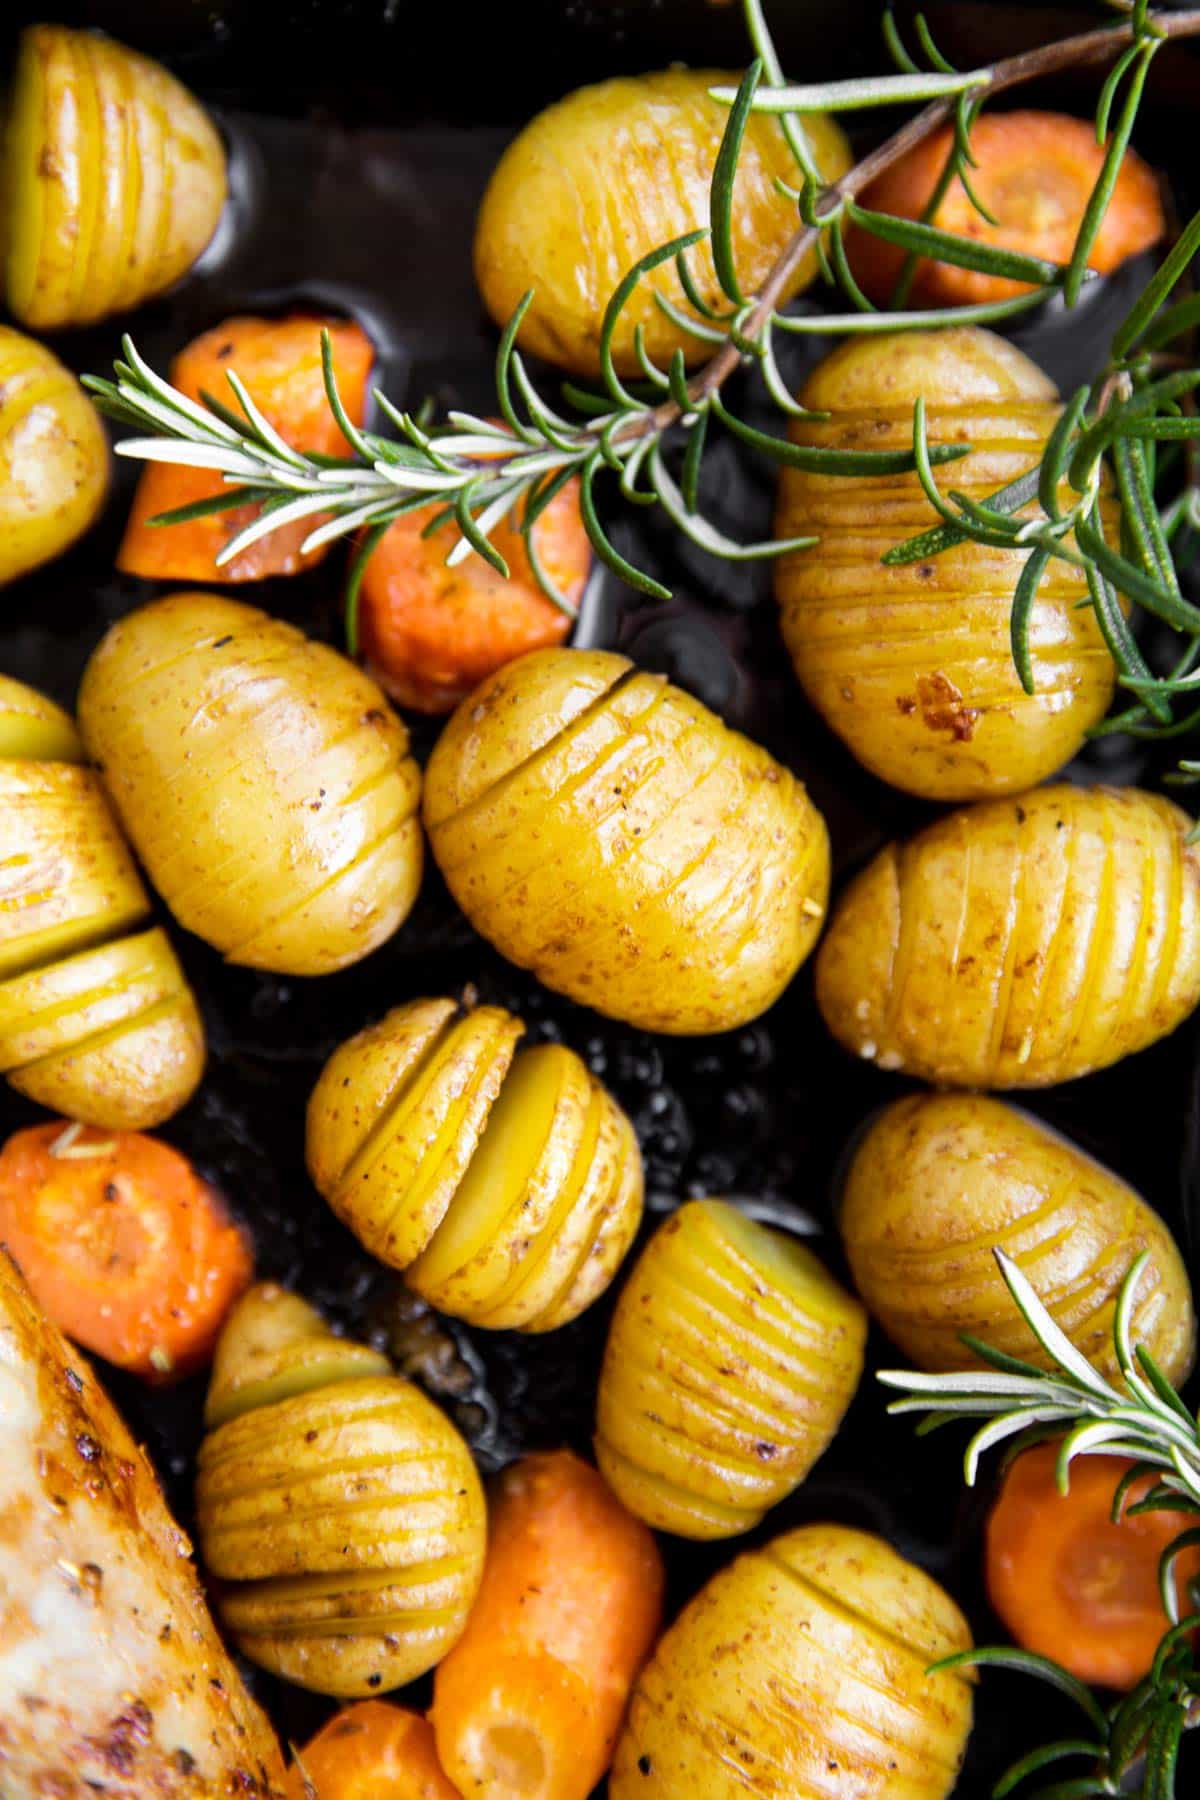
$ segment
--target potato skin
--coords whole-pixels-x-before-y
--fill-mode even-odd
[[[1013,1257],[1075,1347],[1110,1379],[1119,1373],[1113,1346],[1113,1318],[1118,1288],[1137,1256],[1148,1250],[1151,1258],[1139,1281],[1131,1322],[1132,1340],[1144,1344],[1176,1387],[1182,1385],[1194,1362],[1196,1323],[1190,1283],[1178,1249],[1160,1217],[1118,1177],[1034,1118],[983,1094],[914,1095],[892,1104],[874,1121],[855,1153],[842,1197],[839,1223],[857,1291],[884,1330],[917,1367],[935,1372],[985,1366],[961,1341],[963,1331],[1022,1360],[1050,1368],[1050,1360],[1014,1306],[993,1258],[996,1247]]]
[[[46,348],[17,331],[0,324],[0,586],[14,580],[62,553],[90,527],[104,502],[110,475],[108,442],[96,408],[73,375]]]
[[[1075,1078],[1144,1048],[1175,1028],[1200,1001],[1200,850],[1184,842],[1192,820],[1165,798],[1138,790],[1058,784],[1010,800],[982,802],[939,819],[905,844],[888,846],[851,882],[837,905],[815,966],[817,1000],[828,1027],[843,1045],[862,1057],[941,1085],[1004,1088],[1044,1086]]]
[[[307,1156],[312,1179],[345,1224],[379,1260],[404,1271],[407,1284],[440,1310],[490,1328],[546,1331],[577,1317],[607,1287],[634,1237],[642,1214],[643,1176],[639,1148],[628,1118],[574,1052],[555,1044],[514,1053],[525,1026],[501,1008],[482,1006],[464,1012],[450,999],[408,1002],[334,1051],[313,1092],[307,1118]]]
[[[0,674],[0,760],[18,758],[33,761],[83,762],[87,758],[75,724],[68,713],[36,690],[14,678]]]
[[[420,884],[423,845],[416,815],[421,777],[407,750],[407,733],[374,682],[338,653],[252,607],[209,594],[181,593],[152,603],[115,623],[92,656],[80,691],[79,718],[85,741],[150,878],[178,920],[237,963],[294,975],[322,974],[355,963],[391,936],[408,914]]]
[[[506,956],[558,992],[643,1029],[685,1035],[725,1030],[755,1018],[778,997],[814,945],[829,893],[829,847],[824,822],[795,778],[759,747],[728,729],[697,700],[614,654],[554,649],[530,654],[502,668],[459,707],[437,743],[426,772],[425,818],[433,853],[455,899],[478,931]]]
[[[476,226],[475,275],[485,304],[498,325],[506,324],[529,288],[535,295],[517,338],[520,346],[578,374],[596,374],[602,323],[608,301],[630,268],[646,253],[709,222],[709,183],[729,111],[708,96],[711,85],[738,85],[739,74],[675,69],[583,87],[538,114],[505,151],[486,190]],[[743,141],[733,205],[733,238],[739,279],[747,294],[759,287],[798,226],[795,207],[774,187],[775,176],[794,183],[798,172],[778,123],[759,114],[751,119]],[[669,319],[652,300],[656,291],[696,318],[670,262],[646,276],[621,316],[613,341],[614,362],[622,374],[638,373],[633,327],[641,323],[650,355],[664,367],[678,347],[690,363],[704,359],[709,347]],[[829,182],[844,173],[850,164],[849,145],[837,124],[825,114],[808,114],[803,121],[817,164]],[[725,305],[707,244],[688,254],[700,294],[711,305]],[[812,255],[802,262],[784,295],[788,299],[811,283],[818,267]]]
[[[833,1438],[861,1377],[866,1331],[864,1311],[806,1248],[781,1233],[758,1225],[721,1200],[688,1202],[660,1226],[645,1248],[620,1296],[609,1334],[599,1385],[595,1447],[600,1469],[626,1507],[655,1528],[698,1539],[730,1536],[748,1530],[805,1478]]]
[[[136,306],[171,286],[190,268],[212,237],[226,198],[224,149],[215,128],[191,94],[160,65],[107,37],[54,25],[34,25],[21,36],[5,140],[0,211],[6,219],[5,276],[8,307],[17,319],[36,331],[83,325]]]
[[[764,1800],[796,1800],[797,1795],[853,1795],[855,1800],[945,1800],[955,1785],[972,1719],[971,1679],[955,1673],[926,1674],[929,1663],[970,1646],[970,1633],[960,1611],[938,1584],[877,1537],[832,1523],[803,1526],[741,1555],[709,1581],[664,1635],[636,1685],[608,1786],[613,1800],[743,1800],[748,1791]]]
[[[356,1358],[307,1305],[265,1283],[249,1291],[231,1316],[219,1345],[212,1414],[223,1418],[200,1448],[196,1493],[197,1523],[203,1559],[219,1583],[217,1611],[244,1654],[278,1675],[320,1693],[349,1699],[397,1687],[431,1668],[458,1638],[482,1576],[487,1523],[482,1488],[466,1444],[441,1411],[410,1382],[376,1369],[382,1358],[359,1347]]]
[[[94,771],[67,762],[0,758],[0,1053],[0,1069],[19,1092],[71,1118],[106,1129],[142,1130],[165,1121],[188,1100],[201,1079],[204,1063],[203,1030],[193,997],[164,932],[148,927],[149,899]],[[6,714],[26,744],[62,735],[62,717],[46,703],[42,716]]]
[[[775,571],[784,640],[808,698],[865,767],[894,786],[934,800],[967,800],[1023,790],[1045,780],[1073,756],[1111,703],[1116,672],[1092,610],[1076,608],[1088,595],[1082,573],[1062,562],[1050,565],[1033,607],[1028,631],[1036,692],[1024,694],[1012,659],[1009,611],[1025,553],[967,543],[925,561],[887,568],[879,560],[888,548],[939,522],[915,474],[849,478],[785,469],[780,477],[777,535],[820,534],[818,547],[780,560]],[[907,449],[912,443],[913,400],[924,394],[930,443],[971,443],[970,457],[943,470],[943,481],[981,501],[1036,463],[1061,409],[1053,383],[1015,347],[987,330],[957,328],[848,340],[823,361],[800,392],[804,405],[832,414],[827,422],[796,421],[791,434],[799,444],[847,449]],[[1108,536],[1117,541],[1118,505],[1110,498],[1101,503]]]

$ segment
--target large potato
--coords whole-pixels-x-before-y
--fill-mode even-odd
[[[686,1203],[655,1232],[622,1291],[609,1334],[598,1391],[596,1453],[602,1472],[626,1507],[654,1527],[692,1538],[718,1538],[747,1531],[802,1481],[829,1445],[855,1392],[862,1370],[866,1325],[864,1312],[808,1249],[782,1232],[757,1224],[728,1203],[708,1200]]]
[[[169,287],[187,271],[213,236],[226,195],[225,157],[219,136],[201,107],[181,84],[158,64],[104,36],[53,25],[35,25],[22,34],[9,108],[0,175],[7,302],[16,319],[38,331],[85,324],[134,307]]]
[[[1194,1360],[1196,1324],[1190,1285],[1179,1251],[1159,1216],[1119,1178],[1040,1122],[994,1099],[976,1094],[925,1094],[897,1101],[876,1119],[854,1155],[842,1198],[840,1225],[856,1288],[888,1335],[920,1369],[942,1371],[983,1366],[960,1339],[964,1332],[1018,1358],[1048,1368],[1052,1364],[1015,1306],[994,1260],[997,1247],[1014,1259],[1062,1329],[1084,1356],[1110,1378],[1118,1373],[1113,1341],[1113,1316],[1118,1289],[1137,1255],[1149,1251],[1131,1315],[1131,1339],[1145,1345],[1176,1387],[1186,1378]]]
[[[407,1284],[440,1310],[491,1328],[547,1331],[577,1316],[608,1286],[636,1233],[642,1211],[643,1179],[640,1152],[629,1120],[576,1054],[560,1044],[546,1044],[513,1054],[525,1026],[496,1006],[462,1010],[450,999],[410,1001],[341,1046],[328,1061],[309,1102],[306,1156],[315,1183],[338,1215],[375,1256],[404,1272]]]
[[[505,151],[484,195],[476,229],[475,272],[482,296],[496,323],[506,324],[528,289],[535,294],[518,336],[519,345],[579,374],[595,374],[604,312],[619,282],[642,256],[709,221],[709,186],[729,110],[708,96],[710,86],[738,84],[738,74],[674,69],[637,77],[612,79],[574,92],[536,116]],[[734,194],[732,235],[740,283],[747,294],[758,288],[800,224],[795,204],[774,186],[777,177],[796,185],[800,175],[777,120],[752,116],[743,142]],[[696,319],[670,261],[646,276],[621,316],[613,341],[614,362],[623,374],[641,372],[634,348],[634,327],[641,324],[649,354],[664,367],[678,347],[690,363],[708,355],[711,347],[676,324],[654,303],[658,292]],[[831,182],[850,167],[850,148],[839,127],[824,114],[807,114],[802,125],[821,173]],[[726,307],[706,243],[688,253],[700,295],[709,306]],[[790,298],[813,280],[817,263],[811,254],[799,265],[782,298]]]
[[[149,924],[150,902],[95,773],[59,756],[81,757],[82,748],[66,715],[34,691],[6,678],[0,685],[0,1069],[16,1089],[58,1113],[106,1129],[142,1129],[160,1123],[180,1108],[198,1085],[204,1065],[204,1035],[194,999],[164,932]]]
[[[424,810],[433,853],[456,900],[478,931],[513,961],[559,992],[645,1029],[684,1035],[720,1031],[753,1019],[777,998],[811,949],[824,916],[829,880],[828,838],[823,821],[794,777],[758,746],[728,729],[696,699],[613,653],[555,650],[532,653],[500,669],[460,706],[443,733],[428,764]]]
[[[96,409],[72,374],[38,342],[0,324],[0,585],[15,579],[60,554],[90,526],[103,504],[109,477],[108,443]]]
[[[335,1336],[311,1307],[270,1283],[252,1288],[231,1314],[218,1345],[206,1417],[210,1430],[199,1451],[196,1510],[202,1556],[219,1583],[216,1608],[245,1656],[300,1686],[341,1698],[397,1687],[430,1669],[458,1639],[482,1576],[487,1524],[482,1488],[466,1444],[441,1411],[413,1385],[393,1373],[383,1355]]]
[[[1192,820],[1163,797],[1133,789],[1052,785],[1010,801],[983,802],[941,818],[904,845],[887,846],[852,882],[836,907],[815,968],[818,1004],[831,1031],[848,1049],[886,1069],[902,1070],[941,1085],[1007,1088],[1052,1085],[1113,1063],[1173,1030],[1200,1000],[1200,848],[1185,842]]]
[[[421,880],[420,775],[407,750],[407,733],[375,683],[340,654],[254,608],[218,596],[187,592],[156,601],[114,624],[88,663],[78,703],[81,729],[123,822],[154,884],[179,921],[238,963],[296,975],[320,974],[356,962],[388,938],[408,914]]]
[[[1105,714],[1114,692],[1115,670],[1077,569],[1056,560],[1041,583],[1028,628],[1035,692],[1025,695],[1013,661],[1010,632],[1011,599],[1027,553],[966,543],[927,560],[889,568],[879,560],[890,547],[940,522],[915,474],[845,478],[788,468],[781,476],[777,525],[779,536],[818,533],[819,547],[781,560],[775,578],[784,638],[803,688],[827,722],[868,769],[896,787],[937,800],[966,800],[1030,788],[1053,773],[1080,749],[1085,733]],[[851,450],[907,449],[912,441],[914,400],[925,396],[930,443],[971,444],[970,457],[942,473],[948,483],[979,502],[1036,464],[1061,409],[1054,384],[1019,350],[987,330],[958,328],[848,340],[821,363],[800,392],[804,405],[829,414],[827,421],[798,420],[791,433],[800,444]],[[1110,537],[1117,536],[1116,501],[1103,503]]]
[[[799,1800],[799,1796],[838,1800],[944,1800],[956,1783],[972,1718],[971,1680],[955,1672],[927,1673],[930,1663],[971,1646],[969,1628],[955,1604],[934,1580],[873,1535],[833,1524],[801,1527],[743,1554],[708,1582],[667,1631],[638,1680],[609,1781],[610,1800]]]

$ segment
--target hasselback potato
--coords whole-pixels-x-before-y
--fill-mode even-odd
[[[375,683],[347,659],[288,625],[240,602],[202,593],[182,593],[154,602],[115,623],[92,655],[78,700],[81,730],[127,831],[159,892],[179,921],[238,963],[296,975],[322,974],[356,962],[388,938],[408,914],[421,880],[420,774],[408,751],[407,733]]]
[[[1185,843],[1192,821],[1166,798],[1135,789],[1079,788],[1061,783],[1010,800],[979,803],[941,818],[906,844],[886,847],[852,882],[836,907],[815,968],[818,1004],[830,1029],[845,1046],[870,1061],[944,1085],[1006,1088],[1051,1085],[1109,1065],[1173,1030],[1200,1000],[1200,848]]]
[[[106,1129],[142,1129],[165,1120],[185,1103],[200,1081],[204,1060],[203,1031],[191,991],[163,930],[149,925],[150,902],[94,772],[59,757],[81,757],[82,750],[68,716],[35,692],[8,678],[0,684],[0,1069],[17,1090],[57,1112]]]
[[[970,1679],[953,1672],[927,1674],[930,1663],[970,1646],[970,1632],[958,1608],[937,1583],[874,1536],[833,1523],[803,1526],[743,1554],[709,1581],[662,1638],[637,1683],[610,1779],[611,1800],[743,1800],[748,1792],[767,1800],[822,1796],[822,1800],[944,1800],[955,1784],[972,1721]]]
[[[1113,1317],[1118,1288],[1135,1259],[1145,1250],[1151,1257],[1139,1281],[1131,1317],[1131,1338],[1147,1347],[1173,1384],[1180,1386],[1193,1365],[1196,1324],[1188,1276],[1178,1249],[1160,1217],[1118,1177],[1034,1118],[986,1095],[946,1093],[910,1096],[891,1105],[874,1121],[854,1154],[841,1201],[840,1226],[855,1284],[866,1305],[907,1358],[923,1369],[942,1371],[983,1365],[960,1339],[964,1332],[1027,1362],[1050,1368],[1050,1360],[1013,1303],[994,1260],[997,1247],[1014,1259],[1077,1350],[1111,1379],[1118,1373],[1113,1341]]]
[[[817,548],[782,559],[775,576],[784,638],[805,693],[861,763],[893,786],[937,800],[965,800],[1024,790],[1051,775],[1080,749],[1086,732],[1105,714],[1114,692],[1115,669],[1094,615],[1082,572],[1059,560],[1048,566],[1028,621],[1034,692],[1025,694],[1014,664],[1010,630],[1011,599],[1027,553],[968,542],[922,561],[887,567],[879,560],[890,547],[940,522],[915,474],[849,477],[786,468],[780,480],[778,535],[819,534]],[[912,444],[914,400],[926,397],[929,442],[971,445],[970,457],[942,472],[948,484],[980,502],[1036,464],[1061,409],[1054,384],[1014,346],[987,330],[957,328],[850,339],[820,363],[800,393],[804,405],[829,414],[828,420],[798,420],[791,429],[797,443],[851,450],[908,449]],[[1102,505],[1110,538],[1117,538],[1117,505],[1110,497]]]
[[[500,669],[463,702],[443,732],[427,767],[424,814],[433,852],[453,895],[477,930],[513,961],[559,992],[643,1029],[682,1034],[716,1032],[752,1020],[776,999],[813,946],[824,915],[830,872],[825,823],[791,773],[687,694],[617,655],[595,651],[550,650],[532,653]]]
[[[0,325],[0,586],[23,575],[64,551],[90,526],[103,504],[109,477],[108,444],[97,411],[73,375],[45,347],[13,329]]]
[[[341,1046],[328,1062],[310,1099],[306,1148],[313,1181],[372,1254],[404,1271],[407,1283],[439,1310],[494,1328],[547,1331],[578,1315],[606,1288],[629,1247],[642,1214],[643,1176],[638,1143],[626,1115],[573,1051],[553,1043],[515,1053],[523,1022],[497,1007],[460,1008],[450,999],[410,1001]]]
[[[35,25],[22,34],[8,113],[0,170],[7,307],[19,321],[39,331],[81,325],[133,308],[169,287],[191,267],[214,233],[226,195],[225,157],[219,136],[201,107],[181,84],[157,63],[107,37],[54,25]]]
[[[203,1561],[218,1580],[217,1610],[236,1644],[250,1659],[305,1688],[344,1698],[400,1686],[433,1666],[458,1638],[481,1578],[486,1532],[483,1492],[466,1444],[438,1408],[413,1385],[394,1374],[383,1354],[335,1336],[307,1303],[270,1283],[249,1291],[231,1315],[218,1346],[206,1414],[209,1431],[199,1453],[196,1508]]]
[[[866,1323],[862,1309],[809,1250],[782,1232],[755,1223],[726,1202],[704,1200],[687,1203],[658,1228],[622,1291],[611,1326],[599,1385],[595,1447],[600,1469],[626,1507],[655,1527],[693,1538],[718,1538],[748,1530],[802,1481],[826,1448],[852,1399],[862,1370]]]
[[[594,374],[607,301],[632,266],[647,253],[709,222],[709,187],[729,111],[707,93],[712,85],[738,85],[739,74],[673,69],[629,78],[616,78],[578,90],[537,115],[507,148],[488,185],[478,219],[474,251],[476,276],[485,304],[499,325],[507,322],[528,290],[535,294],[518,336],[519,345],[579,374]],[[732,235],[739,281],[747,294],[759,287],[797,228],[796,206],[775,186],[776,177],[795,184],[798,169],[777,121],[760,114],[751,118],[742,145],[733,198]],[[667,316],[653,300],[657,292],[693,319],[697,317],[670,261],[645,276],[621,317],[613,342],[614,362],[622,374],[641,373],[634,347],[634,326],[642,325],[647,352],[665,368],[676,348],[691,362],[704,358],[711,348]],[[849,146],[839,127],[825,114],[809,113],[802,124],[820,172],[831,182],[849,168]],[[710,307],[726,305],[706,243],[688,254],[699,294]],[[781,297],[788,299],[810,283],[817,271],[816,257],[804,258]]]

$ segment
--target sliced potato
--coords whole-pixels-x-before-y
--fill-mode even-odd
[[[62,553],[90,527],[103,504],[109,483],[110,463],[108,443],[98,412],[74,376],[40,343],[0,324],[0,585],[15,580]],[[45,750],[6,750],[0,739],[0,754],[46,754]]]

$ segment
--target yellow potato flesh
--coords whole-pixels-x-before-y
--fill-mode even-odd
[[[110,467],[108,443],[96,409],[73,375],[47,349],[15,330],[0,325],[0,586],[24,575],[63,552],[91,525],[106,498]],[[58,754],[56,749],[7,750],[0,735],[0,754]],[[5,721],[0,713],[0,734]]]
[[[11,677],[0,675],[0,761],[10,760],[80,762],[85,761],[85,753],[74,722],[66,712],[40,693]]]
[[[598,1391],[596,1449],[600,1469],[626,1506],[654,1527],[689,1537],[716,1538],[748,1530],[803,1480],[832,1439],[861,1376],[866,1326],[864,1312],[805,1247],[714,1200],[687,1203],[654,1234],[623,1290],[612,1322]]]
[[[927,1673],[930,1663],[970,1646],[970,1632],[959,1610],[939,1585],[877,1537],[836,1524],[803,1526],[744,1554],[710,1580],[667,1631],[638,1679],[608,1785],[612,1800],[741,1800],[750,1792],[767,1800],[851,1794],[858,1800],[944,1800],[955,1786],[972,1720],[970,1678],[958,1673]]]
[[[307,1117],[307,1157],[313,1180],[345,1223],[379,1258],[404,1271],[407,1284],[441,1310],[493,1328],[548,1330],[574,1317],[605,1289],[629,1247],[641,1216],[643,1182],[640,1154],[629,1121],[573,1052],[554,1044],[512,1055],[523,1024],[497,1008],[479,1007],[460,1015],[451,1001],[410,1002],[335,1051],[314,1090]]]
[[[467,1446],[442,1413],[411,1384],[395,1376],[367,1376],[320,1387],[239,1414],[211,1432],[200,1449],[196,1498],[199,1538],[205,1563],[222,1584],[217,1604],[223,1621],[245,1656],[298,1685],[339,1697],[359,1696],[401,1685],[433,1666],[460,1635],[481,1577],[486,1534],[483,1492]]]
[[[816,963],[816,996],[826,1024],[848,1049],[880,1065],[944,1085],[1011,1088],[1054,1084],[1112,1064],[1172,1031],[1200,1001],[1200,850],[1185,842],[1192,820],[1164,798],[1134,789],[1056,785],[1007,801],[983,802],[942,818],[905,845],[888,847],[851,883],[838,904]]]
[[[179,594],[124,617],[109,632],[88,664],[80,696],[80,728],[130,836],[159,892],[179,921],[238,963],[293,974],[320,974],[355,963],[391,936],[408,914],[419,886],[423,851],[417,818],[420,775],[407,750],[407,734],[375,684],[348,660],[252,607],[204,594]]]
[[[441,736],[427,769],[425,817],[434,855],[456,900],[479,932],[513,961],[559,992],[644,1029],[688,1035],[727,1029],[757,1017],[781,992],[815,943],[827,900],[829,865],[825,824],[792,774],[686,694],[608,652],[536,651],[505,666],[461,705]]]
[[[1137,1284],[1130,1322],[1131,1340],[1144,1345],[1176,1387],[1182,1385],[1194,1361],[1196,1322],[1190,1285],[1181,1256],[1166,1226],[1139,1195],[1099,1164],[1028,1115],[981,1094],[929,1094],[898,1101],[875,1121],[855,1154],[842,1199],[840,1226],[856,1288],[887,1334],[919,1368],[941,1371],[983,1366],[960,1339],[963,1332],[1025,1361],[1049,1368],[1051,1361],[1015,1307],[994,1260],[998,1248],[1014,1259],[1074,1346],[1110,1380],[1119,1376],[1112,1338],[1117,1291],[1135,1259],[1145,1250],[1150,1259]]]
[[[387,1356],[353,1340],[336,1336],[313,1307],[297,1295],[272,1283],[257,1283],[244,1294],[225,1321],[217,1346],[203,1415],[210,1430],[248,1412],[336,1382],[391,1373]]]
[[[106,37],[40,24],[22,34],[5,139],[3,194],[5,276],[9,309],[23,323],[38,331],[80,325],[132,308],[169,287],[189,270],[214,233],[226,195],[225,156],[217,131],[189,92],[158,64]]]
[[[740,75],[677,69],[630,78],[618,78],[576,91],[538,115],[505,151],[484,195],[475,235],[475,271],[482,298],[498,324],[506,324],[528,289],[535,293],[518,335],[519,345],[579,374],[595,374],[605,307],[625,275],[643,255],[709,222],[709,188],[728,110],[708,96],[711,85],[738,84]],[[800,175],[779,123],[762,115],[751,117],[742,145],[733,199],[732,238],[739,279],[747,294],[760,286],[799,225],[796,208],[775,186],[775,177],[796,184]],[[643,279],[620,320],[613,342],[614,362],[623,374],[641,373],[634,347],[634,326],[641,325],[647,352],[665,367],[678,348],[690,363],[703,359],[711,348],[663,313],[653,298],[659,293],[697,320],[670,260]],[[801,128],[824,179],[833,180],[849,167],[850,147],[838,126],[823,114],[806,114]],[[708,245],[701,243],[688,255],[697,288],[709,306],[725,306]],[[782,297],[791,297],[814,279],[817,259],[811,254],[797,267]]]
[[[781,560],[775,573],[784,639],[805,693],[862,764],[895,787],[933,799],[966,800],[1031,788],[1069,761],[1110,705],[1116,674],[1078,570],[1058,560],[1047,569],[1029,617],[1033,694],[1025,695],[1013,660],[1010,627],[1012,597],[1026,553],[968,543],[926,560],[885,567],[880,558],[893,546],[940,523],[915,474],[847,478],[787,468],[780,478],[777,535],[818,535],[819,546]],[[970,456],[941,470],[941,481],[980,502],[1036,465],[1061,409],[1054,386],[1019,350],[988,331],[957,326],[946,330],[852,339],[826,358],[800,392],[804,405],[830,414],[828,421],[797,421],[791,436],[805,445],[850,450],[899,450],[911,447],[914,400],[925,397],[930,444],[970,444]],[[1116,502],[1102,502],[1107,535],[1115,544],[1119,530]],[[1041,516],[1035,504],[1023,516]]]

